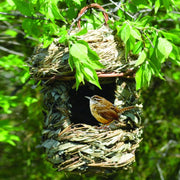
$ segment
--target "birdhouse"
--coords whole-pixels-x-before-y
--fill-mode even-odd
[[[141,120],[140,116],[142,104],[139,100],[139,95],[135,88],[134,74],[136,70],[134,65],[138,57],[129,54],[125,59],[125,49],[123,43],[115,37],[114,32],[103,24],[99,29],[94,30],[90,30],[85,34],[81,36],[77,36],[77,39],[86,41],[91,49],[97,53],[100,59],[99,61],[105,68],[96,71],[101,87],[101,89],[88,82],[79,86],[78,91],[73,87],[76,82],[74,72],[70,67],[68,62],[69,56],[69,50],[68,46],[59,43],[59,39],[54,39],[53,43],[46,48],[41,45],[36,48],[31,59],[31,69],[32,77],[37,80],[41,80],[44,110],[45,114],[43,136],[43,141],[41,145],[45,150],[47,155],[47,160],[53,164],[53,167],[60,171],[66,171],[80,173],[92,172],[99,173],[113,173],[120,169],[126,169],[130,167],[135,160],[135,153],[142,139],[141,137],[142,133]],[[102,125],[92,116],[89,105],[89,101],[85,96],[91,97],[97,95],[107,99],[116,107],[120,109],[124,107],[135,106],[135,108],[125,112],[119,116],[119,120],[116,120],[107,125]],[[94,7],[99,9],[99,5],[95,4],[92,6],[88,6],[84,9]]]

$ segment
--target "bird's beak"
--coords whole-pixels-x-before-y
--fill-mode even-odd
[[[90,100],[91,98],[88,96],[83,96],[86,98]]]

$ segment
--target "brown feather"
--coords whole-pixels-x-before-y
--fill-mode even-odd
[[[118,116],[117,112],[116,112],[113,110],[109,109],[108,111],[105,109],[101,109],[97,110],[97,113],[104,118],[111,121],[114,120],[118,120]]]

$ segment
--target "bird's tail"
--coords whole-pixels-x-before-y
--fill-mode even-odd
[[[136,108],[138,107],[132,106],[128,106],[130,107],[126,107],[119,109],[118,108],[118,113],[121,114],[126,111]]]

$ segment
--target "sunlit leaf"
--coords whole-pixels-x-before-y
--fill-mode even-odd
[[[128,39],[127,43],[126,41],[125,50],[125,58],[127,61],[128,54],[130,50],[130,40]]]
[[[138,90],[142,87],[143,81],[143,74],[144,68],[145,67],[141,66],[136,73],[135,77],[136,83],[136,90]]]
[[[167,39],[163,38],[160,37],[158,40],[158,47],[157,45],[158,50],[162,53],[161,54],[165,56],[165,58],[169,58],[168,57],[172,50],[172,45]]]
[[[138,40],[142,40],[141,37],[141,36],[140,32],[136,29],[134,29],[132,28],[130,32],[130,33],[134,38]]]
[[[80,36],[86,34],[87,33],[87,29],[85,28],[83,29],[77,33],[76,32],[76,36]]]
[[[122,26],[121,31],[120,35],[121,37],[121,38],[126,45],[127,40],[129,39],[131,30],[129,25],[130,24],[126,23]]]
[[[33,103],[37,102],[38,100],[36,98],[28,97],[24,100],[24,104],[27,106],[29,106]]]
[[[70,49],[70,53],[72,56],[77,58],[78,59],[87,59],[88,58],[87,53],[88,55],[88,50],[86,46],[81,43],[75,43],[75,45],[74,43]]]
[[[98,69],[100,69],[104,67],[99,61],[99,58],[96,52],[90,49],[88,43],[82,40],[80,40],[71,45],[69,52],[70,52],[70,56],[68,61],[70,66],[72,70],[75,68],[76,86],[76,90],[82,81],[83,85],[84,83],[84,79],[100,88],[97,75],[95,70]]]
[[[155,3],[155,15],[157,13],[160,6],[160,0],[156,0]]]
[[[144,49],[140,54],[136,62],[135,66],[138,66],[142,64],[146,59],[146,53]]]
[[[139,54],[142,49],[143,45],[141,41],[138,41],[134,46],[133,50],[133,54]]]

